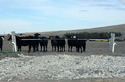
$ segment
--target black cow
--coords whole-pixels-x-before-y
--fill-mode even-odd
[[[45,51],[47,51],[48,39],[45,37],[41,37],[41,34],[37,33],[35,34],[34,35],[34,36],[37,40],[38,38],[38,41],[35,48],[36,48],[37,52],[39,50],[38,47],[39,49],[39,45],[40,43],[41,51],[47,52]]]
[[[4,37],[0,36],[0,48],[2,52],[3,42],[3,38]]]
[[[56,48],[57,46],[57,51],[62,51],[60,52],[65,51],[65,43],[66,43],[64,38],[60,38],[59,36],[55,36],[51,37],[52,52],[54,47],[56,52]]]
[[[56,40],[55,36],[51,36],[50,39],[51,37],[51,41],[52,51],[54,51],[52,50],[56,51],[57,44],[57,40]]]
[[[33,36],[20,37],[16,36],[16,42],[18,49],[18,51],[21,51],[21,46],[29,46],[28,54],[31,50],[31,47],[33,47],[33,52],[38,51],[36,49],[36,45],[37,45],[39,41],[34,39],[37,39]]]
[[[77,39],[75,38],[71,38],[69,39],[68,40],[68,51],[71,51],[72,53],[72,48],[75,47],[76,47],[77,43]]]
[[[78,51],[79,52],[81,48],[81,54],[84,50],[85,53],[86,45],[86,40],[84,39],[77,39],[76,44],[77,44],[76,47],[76,51]]]
[[[40,38],[41,34],[37,33],[35,35],[34,33],[34,38],[38,40],[36,40],[35,50],[38,51],[39,51],[39,45],[41,37]]]
[[[57,49],[58,53],[60,51],[61,52],[65,51],[65,43],[66,43],[64,38],[60,38],[59,36],[54,37],[56,38],[57,43],[57,47],[58,51]]]
[[[41,51],[46,52],[47,51],[48,39],[46,37],[42,37],[40,38],[41,40],[40,41]]]
[[[79,52],[81,48],[81,52],[85,51],[86,47],[86,39],[81,39],[73,38],[69,38],[68,41],[68,51],[71,51],[72,53],[72,47],[76,47],[76,51]]]

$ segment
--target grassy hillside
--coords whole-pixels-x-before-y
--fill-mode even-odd
[[[125,38],[125,24],[121,24],[123,25],[118,25],[110,26],[102,27],[87,29],[83,29],[75,30],[61,31],[57,31],[43,32],[39,32],[41,35],[49,37],[48,36],[54,35],[58,35],[61,36],[66,33],[75,33],[79,32],[77,33],[82,32],[121,32]],[[31,34],[32,34],[32,33],[31,32]]]
[[[123,32],[121,33],[125,32],[125,24],[121,24],[123,25],[118,25],[110,26],[102,27],[90,29],[85,29],[86,32]]]

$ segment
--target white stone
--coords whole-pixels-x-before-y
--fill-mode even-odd
[[[14,78],[12,77],[16,77],[20,79],[57,79],[71,79],[88,78],[108,78],[121,77],[125,77],[125,57],[121,57],[105,56],[102,55],[98,56],[94,55],[88,56],[74,56],[63,54],[65,55],[58,55],[60,54],[55,55],[39,56],[40,57],[30,56],[26,56],[22,54],[17,54],[21,57],[17,58],[11,58],[7,57],[1,60],[0,61],[0,80],[6,79],[11,80]]]

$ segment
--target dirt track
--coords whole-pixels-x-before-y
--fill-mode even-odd
[[[35,55],[35,56],[50,55],[61,54],[74,55],[82,56],[97,55],[104,55],[119,56],[125,56],[125,42],[116,42],[117,44],[115,47],[115,52],[113,53],[109,51],[109,46],[107,42],[94,42],[96,41],[91,42],[87,41],[86,52],[80,53],[75,52],[75,47],[73,51],[74,52],[68,52],[67,49],[67,44],[66,47],[66,52],[52,52],[51,49],[51,45],[49,40],[48,48],[48,52],[43,52],[27,53],[28,49],[28,47],[22,47],[22,53],[25,55],[32,55],[30,56]],[[15,79],[12,81],[9,82],[125,82],[125,78],[115,78],[103,79],[99,78],[101,79],[94,78],[96,79],[92,79],[90,78],[86,79],[82,78],[84,79],[70,80],[53,80],[39,81],[40,80],[35,81],[27,80],[23,81],[18,79]],[[4,44],[3,51],[11,51],[12,49],[11,44],[10,42],[10,45],[8,41],[4,41]],[[2,57],[9,56],[13,57],[14,55],[16,58],[16,54],[12,55],[14,54],[2,54],[1,58]],[[7,81],[2,81],[5,82]]]

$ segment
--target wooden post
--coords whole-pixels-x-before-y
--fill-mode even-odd
[[[109,39],[110,51],[113,52],[114,52],[114,48],[116,44],[115,41],[115,34],[113,33],[111,33],[111,38]]]
[[[11,32],[12,36],[12,47],[14,52],[17,52],[16,43],[16,39],[15,35],[16,35],[15,31],[13,31]]]

